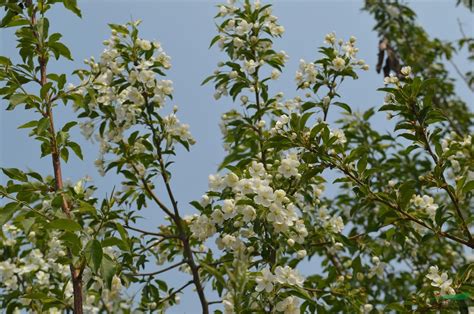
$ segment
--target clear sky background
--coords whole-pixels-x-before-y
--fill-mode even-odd
[[[186,205],[189,201],[197,199],[207,190],[207,176],[215,172],[224,155],[219,128],[220,115],[232,107],[231,99],[214,100],[212,85],[200,86],[201,81],[213,72],[218,61],[224,60],[225,56],[216,47],[208,49],[210,41],[216,34],[213,18],[216,13],[216,1],[150,0],[78,0],[84,16],[81,20],[58,5],[50,14],[51,32],[61,32],[64,36],[63,40],[71,50],[74,58],[73,62],[51,62],[50,71],[69,74],[77,67],[84,67],[82,60],[91,56],[98,57],[103,49],[101,42],[109,37],[108,23],[124,23],[133,19],[142,19],[141,38],[160,41],[164,49],[172,58],[172,67],[168,75],[174,82],[175,91],[173,104],[179,105],[180,110],[178,114],[181,121],[191,125],[191,131],[197,141],[189,153],[181,151],[174,166],[172,183],[183,212],[192,214],[192,209]],[[291,56],[280,79],[273,86],[273,92],[284,91],[286,98],[295,95],[294,75],[300,58],[310,61],[317,58],[317,48],[323,44],[324,35],[332,31],[346,40],[352,35],[358,37],[359,57],[365,60],[371,67],[370,71],[361,73],[358,81],[345,80],[340,92],[345,102],[361,110],[380,105],[383,101],[383,94],[375,90],[383,85],[383,78],[375,72],[378,37],[372,30],[375,20],[368,14],[360,10],[364,1],[354,0],[288,0],[284,1],[274,1],[274,13],[286,30],[283,38],[274,40],[276,49],[285,51]],[[16,130],[17,126],[34,118],[19,108],[11,113],[4,110],[6,103],[2,100],[0,114],[0,167],[30,168],[43,173],[52,173],[50,157],[40,159],[39,144],[27,137],[28,130]],[[474,30],[473,15],[464,7],[455,7],[455,0],[411,0],[411,5],[418,15],[418,21],[430,34],[443,40],[451,40],[461,37],[457,19],[464,25],[464,31],[472,37]],[[74,182],[86,175],[92,176],[101,194],[111,191],[114,185],[119,186],[120,180],[112,176],[100,177],[92,164],[99,153],[96,145],[85,141],[77,131],[72,134],[73,139],[83,145],[84,162],[72,156],[69,163],[63,165],[64,177]],[[0,30],[0,54],[16,58],[15,42],[11,31]],[[183,297],[181,305],[172,309],[169,313],[197,313],[197,299],[189,288]],[[142,224],[151,229],[161,222],[161,214],[155,207],[142,211],[147,218]],[[56,111],[57,126],[76,118],[71,108],[60,105]],[[381,131],[392,131],[391,123],[387,123],[384,113],[379,113],[374,120],[375,127]],[[460,95],[469,102],[472,110],[474,103],[472,95],[461,82],[458,86]],[[473,69],[462,56],[455,61],[462,70]],[[177,286],[186,279],[173,274],[169,281]],[[317,266],[308,265],[304,272],[315,272]],[[6,180],[0,175],[1,183]],[[71,76],[69,82],[76,82]],[[452,76],[458,78],[453,70]]]

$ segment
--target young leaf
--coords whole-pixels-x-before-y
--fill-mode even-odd
[[[98,271],[100,267],[102,262],[103,254],[102,247],[99,241],[95,239],[91,240],[90,240],[86,246],[85,252],[87,260],[92,266],[95,271]]]
[[[12,202],[2,206],[4,207],[0,209],[0,225],[2,225],[2,226],[11,219],[15,212],[21,208],[21,207],[18,203],[14,202]]]
[[[68,141],[67,146],[69,146],[77,156],[79,159],[83,160],[83,156],[81,147],[76,143],[74,142],[69,142]]]
[[[78,7],[77,4],[77,0],[64,0],[63,3],[65,8],[69,10],[78,16],[78,17],[82,17],[81,11]]]
[[[70,219],[58,219],[51,221],[47,226],[47,228],[53,229],[57,229],[62,230],[74,232],[76,231],[80,231],[82,228],[80,224]]]

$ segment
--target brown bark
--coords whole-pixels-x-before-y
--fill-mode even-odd
[[[54,118],[52,108],[52,104],[46,95],[45,103],[46,105],[46,110],[45,114],[49,121],[50,140],[52,161],[55,181],[55,191],[57,192],[63,190],[63,182],[60,155],[56,139],[56,134],[54,124]],[[83,314],[83,309],[82,305],[83,301],[82,280],[82,271],[75,266],[71,260],[70,268],[73,287],[74,303],[74,314]],[[39,56],[38,59],[40,67],[40,85],[43,86],[47,83],[47,57],[44,53],[43,48],[38,46],[38,52]],[[66,198],[63,197],[62,204],[62,210],[68,218],[71,218],[71,210]],[[34,28],[36,24],[35,8],[32,8],[33,12],[31,14],[31,26]],[[33,28],[34,33],[37,37],[38,41],[42,42],[38,35]],[[25,3],[29,6],[33,5],[31,0],[30,0]],[[72,259],[71,251],[67,249],[68,256]]]

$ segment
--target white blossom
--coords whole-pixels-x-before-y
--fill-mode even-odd
[[[386,268],[386,263],[380,261],[380,259],[376,256],[375,255],[372,259],[373,266],[370,270],[368,276],[370,278],[372,278],[375,274],[378,278],[382,279],[384,274],[385,266]]]
[[[260,292],[264,290],[268,293],[270,293],[273,289],[273,284],[275,277],[271,272],[268,267],[265,267],[261,272],[261,276],[257,276],[255,280],[256,280],[257,285],[255,289],[256,289],[256,291]]]
[[[250,75],[254,74],[256,70],[256,69],[260,64],[257,62],[253,60],[246,60],[244,63],[244,70]]]
[[[152,45],[150,41],[142,39],[138,39],[137,38],[136,43],[142,50],[150,50],[152,47]]]
[[[450,295],[455,294],[455,290],[451,287],[453,281],[448,276],[446,272],[439,274],[439,270],[437,266],[431,266],[429,269],[429,274],[426,275],[426,278],[430,279],[432,282],[431,284],[432,286],[440,289],[440,295]]]
[[[276,310],[282,312],[286,314],[300,314],[299,301],[295,296],[290,296],[276,304]]]
[[[335,70],[338,71],[342,71],[346,66],[346,62],[343,58],[339,57],[337,57],[333,59],[332,64]]]
[[[236,28],[236,34],[240,36],[245,35],[252,29],[253,25],[252,23],[249,23],[245,20],[241,20]]]
[[[300,166],[300,162],[297,159],[297,155],[295,154],[291,154],[286,158],[282,159],[280,166],[278,168],[278,172],[284,176],[286,178],[288,178],[293,177],[298,175],[298,167]]]
[[[275,269],[275,281],[281,284],[285,284],[299,286],[301,287],[303,285],[304,279],[299,273],[298,269],[293,269],[289,266],[277,266]]]
[[[202,241],[213,235],[216,231],[215,227],[213,223],[208,217],[204,215],[201,215],[194,218],[191,223],[190,228],[192,236]]]
[[[409,76],[411,74],[412,70],[410,66],[404,66],[403,68],[402,66],[401,73],[405,76]]]
[[[273,69],[271,73],[271,78],[272,80],[276,80],[280,77],[281,73],[281,72],[276,69]]]
[[[433,220],[434,220],[436,213],[437,210],[439,206],[435,203],[433,197],[426,195],[420,196],[422,195],[414,195],[411,200],[411,203],[415,205],[418,208],[422,210]]]

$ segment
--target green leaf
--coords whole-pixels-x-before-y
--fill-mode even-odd
[[[43,180],[42,176],[39,173],[31,171],[27,173],[25,173],[29,176],[41,182],[43,181]]]
[[[102,277],[106,284],[109,289],[111,288],[112,280],[116,272],[116,264],[106,255],[104,255],[102,259],[100,270],[102,275]]]
[[[78,255],[80,252],[82,248],[82,244],[80,239],[75,233],[69,232],[65,232],[61,235],[60,239],[63,241],[64,245],[70,249],[74,255]]]
[[[367,156],[362,156],[360,160],[358,161],[357,165],[357,169],[359,173],[359,174],[363,172],[364,172],[367,167]]]
[[[354,271],[354,272],[358,273],[363,271],[363,269],[360,256],[358,256],[353,260],[352,265],[352,267]]]
[[[53,53],[56,59],[59,59],[60,56],[62,56],[70,60],[73,60],[69,48],[63,44],[59,42],[51,42],[53,43],[49,43],[48,45],[50,49]]]
[[[43,157],[49,155],[51,152],[51,145],[48,144],[50,143],[44,142],[41,145],[41,157]]]
[[[210,49],[221,37],[221,35],[216,35],[211,41],[210,45],[209,46]]]
[[[201,262],[201,267],[202,267],[210,274],[219,282],[224,285],[226,285],[226,282],[224,278],[220,272],[218,270],[211,266],[203,262]]]
[[[315,300],[309,295],[307,291],[306,292],[303,288],[297,287],[295,287],[287,292],[290,294],[296,296],[309,302],[315,303]]]
[[[111,237],[104,239],[102,242],[102,247],[105,247],[116,246],[122,250],[126,251],[128,248],[126,244],[122,240],[115,237]]]
[[[438,82],[438,79],[436,78],[429,78],[431,79],[427,79],[422,82],[420,88],[421,90],[425,89],[431,85],[432,85]]]
[[[53,83],[52,82],[48,82],[41,87],[40,92],[40,96],[42,99],[46,99],[48,92],[52,87]]]
[[[202,205],[197,201],[191,201],[189,204],[193,206],[195,208],[200,211],[203,211],[204,209]]]
[[[128,234],[121,224],[117,223],[116,224],[116,228],[120,235],[122,240],[126,246],[128,251],[129,249],[130,251],[130,247],[128,241],[129,241]]]
[[[77,5],[77,1],[75,0],[64,0],[63,3],[65,8],[69,10],[75,14],[79,17],[82,17],[81,11],[78,7]]]
[[[30,121],[26,123],[19,126],[18,129],[31,128],[36,127],[38,123],[38,121],[37,120],[34,120]]]
[[[127,35],[128,33],[129,35],[129,30],[124,26],[117,24],[108,24],[111,29],[123,34]]]
[[[86,246],[85,251],[86,258],[89,263],[95,271],[98,271],[102,264],[103,252],[101,244],[98,240],[94,239],[90,240]]]
[[[306,123],[313,113],[314,112],[307,112],[302,115],[299,122],[299,130],[303,130],[306,126]]]
[[[42,292],[32,292],[21,296],[24,297],[22,298],[37,300],[41,300],[41,302],[46,303],[58,302],[60,303],[62,302],[58,299],[53,297],[51,297],[46,294]]]
[[[375,113],[375,109],[373,107],[369,109],[363,114],[363,119],[366,121],[370,119],[374,114]]]
[[[388,105],[384,105],[380,107],[379,111],[398,111],[403,107],[395,105],[390,105],[390,104]]]
[[[340,102],[335,102],[332,104],[338,106],[346,111],[350,114],[352,114],[352,112],[351,108],[348,104]]]
[[[96,216],[96,208],[92,205],[90,203],[83,201],[79,201],[79,205],[77,206],[77,210],[82,213],[89,213],[95,216]]]
[[[156,279],[156,282],[157,284],[160,289],[161,290],[167,292],[168,290],[168,285],[164,281]]]
[[[81,147],[76,143],[74,142],[69,142],[68,141],[67,146],[69,146],[77,156],[79,158],[82,160],[83,160],[83,156]]]
[[[0,225],[3,225],[11,219],[15,212],[21,208],[21,207],[18,203],[14,202],[13,202],[6,204],[0,211]]]
[[[400,192],[399,200],[400,206],[401,206],[403,210],[408,204],[409,203],[412,196],[415,192],[415,190],[416,182],[411,180],[412,181],[407,181],[402,184],[399,188],[399,192]]]
[[[12,179],[24,182],[26,182],[28,181],[27,177],[23,172],[18,169],[14,168],[2,168],[3,173]]]
[[[447,295],[441,296],[442,299],[453,300],[465,300],[469,299],[470,295],[467,293],[460,293],[462,294]]]
[[[62,34],[58,33],[54,33],[49,36],[49,41],[52,42],[58,41],[62,36]],[[49,76],[52,74],[48,75]]]
[[[1,65],[5,65],[6,66],[11,65],[11,63],[10,59],[4,56],[0,56],[0,63]]]
[[[310,138],[313,139],[322,129],[326,127],[326,124],[324,123],[320,123],[316,125],[312,128],[312,129],[310,133]]]
[[[69,157],[69,152],[67,148],[65,147],[63,147],[60,152],[61,158],[66,162],[68,161]]]
[[[78,124],[77,123],[76,121],[72,121],[67,123],[62,127],[62,131],[65,132],[67,132],[73,127]]]
[[[462,190],[464,194],[466,194],[471,191],[474,190],[474,180],[467,182],[464,186]]]
[[[80,224],[70,219],[57,219],[50,222],[47,226],[47,228],[53,229],[57,229],[62,230],[74,232],[76,231],[80,231],[82,228]]]
[[[38,121],[38,125],[37,127],[36,134],[41,135],[46,129],[50,127],[50,122],[49,117],[44,117]],[[48,146],[50,146],[49,144]]]
[[[29,95],[25,94],[13,94],[9,99],[10,103],[13,107],[25,102],[26,102],[27,98],[28,100]]]
[[[417,141],[417,137],[415,135],[408,133],[402,133],[404,134],[399,134],[398,137],[402,137],[415,142]]]

